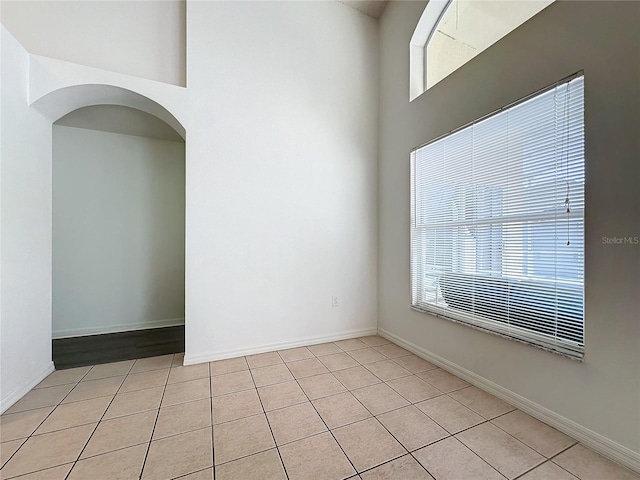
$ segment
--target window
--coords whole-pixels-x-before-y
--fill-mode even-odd
[[[430,0],[427,5],[420,19],[410,42],[410,101],[440,81],[524,23],[549,5],[554,0],[520,1],[437,0]]]
[[[576,75],[519,102],[461,128],[414,150],[411,154],[411,267],[412,307],[573,356],[582,357],[584,345],[584,76]]]

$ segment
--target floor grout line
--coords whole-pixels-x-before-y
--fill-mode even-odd
[[[245,458],[276,448],[287,479],[289,476],[280,451],[281,447],[315,436],[329,433],[351,465],[357,476],[409,455],[425,470],[430,473],[428,469],[418,461],[413,453],[452,437],[484,463],[503,476],[500,471],[458,438],[459,435],[469,430],[489,423],[520,444],[541,456],[541,461],[519,474],[514,480],[521,478],[548,462],[577,477],[575,474],[565,469],[553,461],[557,457],[580,443],[571,438],[573,443],[554,454],[548,457],[499,426],[493,421],[519,410],[514,407],[510,410],[490,418],[486,418],[473,408],[463,403],[451,395],[469,387],[468,385],[414,402],[401,393],[394,388],[390,383],[396,380],[415,377],[430,386],[440,391],[438,387],[419,375],[436,369],[439,367],[413,372],[395,360],[412,355],[410,351],[405,355],[390,358],[375,348],[395,344],[389,343],[374,346],[366,344],[356,349],[345,350],[334,342],[326,342],[336,346],[341,352],[316,355],[306,345],[295,349],[305,349],[313,356],[306,358],[297,358],[293,360],[285,361],[282,354],[285,350],[264,353],[276,353],[281,363],[266,365],[261,365],[250,368],[247,356],[239,357],[244,359],[246,370],[242,370],[214,375],[211,364],[216,362],[207,362],[209,390],[208,397],[210,404],[210,426],[197,428],[190,430],[169,435],[162,439],[169,438],[189,432],[211,428],[212,460],[212,468],[214,480],[216,476],[214,420],[213,403],[214,398],[227,396],[250,390],[255,391],[260,403],[261,412],[254,415],[262,415],[266,420],[274,443],[273,447],[225,462],[219,465],[225,464]],[[86,379],[97,365],[92,365],[75,383],[65,383],[37,388],[35,386],[31,391],[40,391],[46,389],[72,385],[71,389],[54,405],[41,406],[11,413],[6,413],[1,416],[6,417],[46,408],[52,409],[35,427],[27,437],[14,440],[21,440],[20,445],[4,463],[2,470],[27,443],[32,438],[69,429],[91,425],[94,421],[37,434],[38,429],[53,415],[60,406],[111,397],[104,411],[98,420],[75,460],[57,465],[51,465],[35,471],[34,473],[66,465],[72,466],[64,478],[68,479],[75,468],[77,463],[86,459],[81,457],[101,424],[109,421],[155,411],[155,418],[148,443],[142,442],[117,448],[86,457],[88,459],[126,449],[134,446],[147,445],[146,451],[142,463],[139,476],[141,478],[147,465],[150,451],[162,408],[162,404],[169,385],[178,385],[189,382],[203,380],[208,377],[194,378],[180,381],[169,384],[169,379],[174,368],[187,368],[174,363],[177,354],[172,354],[172,362],[168,368],[167,376],[163,385],[145,387],[125,392],[121,391],[125,383],[130,376],[165,370],[166,367],[154,368],[140,372],[132,372],[136,365],[142,359],[138,359],[133,362],[113,395],[104,395],[62,403],[76,391],[79,385],[85,385],[90,382],[116,378],[123,375],[110,375],[105,377],[87,380]],[[373,419],[401,446],[405,453],[359,472],[335,436],[333,431],[364,421],[369,421]],[[446,432],[447,436],[414,449],[410,450],[377,418],[390,413],[410,406],[414,407]],[[323,423],[326,430],[322,432],[312,434],[278,445],[268,414],[303,404],[309,403]],[[482,418],[481,422],[470,426],[454,433],[450,432],[416,405],[445,395],[450,399]],[[331,429],[319,412],[314,402],[346,393],[350,394],[370,416],[365,419],[356,420]],[[134,412],[105,419],[106,414],[118,395],[133,394],[162,386],[162,394],[157,408]],[[374,415],[370,409],[353,393],[357,391],[368,388],[375,385],[384,385],[409,403]],[[266,411],[260,389],[281,385],[288,382],[294,382],[302,392],[306,400]],[[214,397],[213,386],[214,377],[241,372],[248,371],[252,381],[253,387],[225,393]],[[301,381],[329,374],[346,390],[312,399],[307,392],[302,388]],[[352,389],[347,388],[345,384],[336,376],[337,372],[356,367],[360,367],[381,381],[374,384]],[[255,379],[253,370],[257,370],[282,364],[293,378],[258,386]],[[391,378],[384,380],[369,369],[371,365],[383,362],[390,362],[406,370],[408,374],[401,377]],[[294,376],[290,365],[303,361],[317,359],[328,371],[306,376]],[[323,363],[321,358],[338,354],[345,354],[356,362],[356,366],[332,370]],[[386,357],[384,360],[377,360],[373,362],[361,363],[349,353],[365,349],[371,349]],[[206,400],[206,398],[182,400],[171,407]],[[246,418],[253,416],[252,414],[223,422],[220,425]],[[206,470],[210,467],[205,467],[193,472],[187,473],[182,476]]]
[[[274,443],[274,447],[278,453],[279,458],[285,474],[285,476],[288,480],[289,476],[280,451],[270,422],[265,410],[263,402],[258,390],[251,368],[249,368],[249,372],[257,395],[262,409],[262,413],[266,420],[268,426]],[[261,453],[260,451],[256,453]]]
[[[516,480],[520,479],[524,476],[533,471],[539,467],[550,461],[545,457],[543,461],[540,463],[535,465],[514,477],[512,480]]]
[[[4,463],[2,466],[3,469],[9,462],[27,442],[30,439],[35,436],[40,436],[35,434],[37,431],[56,410],[62,403],[80,383],[85,376],[92,370],[93,366],[90,366],[89,370],[74,384],[74,386],[57,404],[30,409],[19,412],[15,412],[12,414],[6,414],[11,415],[36,410],[43,408],[47,408],[54,407],[45,417],[28,436],[24,438],[22,443]],[[86,424],[76,425],[72,427],[67,427],[63,429],[55,430],[50,432],[46,432],[39,435],[43,435],[48,433],[52,433],[60,431],[71,428],[82,426],[89,424],[94,422],[89,422]],[[40,390],[46,388],[52,388],[72,384],[63,384],[59,385],[55,385],[48,387],[42,387],[38,389],[34,387],[31,391],[36,390]],[[93,431],[92,433],[87,441],[87,444],[93,434]],[[60,465],[56,465],[48,468],[54,468]],[[83,448],[77,458],[82,454]],[[75,461],[71,462],[66,463],[73,463],[75,466]],[[96,429],[99,422],[99,420],[96,424]],[[107,410],[110,405],[111,401],[107,407]],[[103,398],[101,397],[93,397],[96,398]],[[37,470],[40,471],[47,469]],[[82,368],[81,366],[76,368]],[[74,403],[73,401],[68,403]],[[51,374],[55,373],[55,369],[53,373]],[[91,400],[90,398],[86,400]],[[104,412],[106,413],[106,408]],[[20,440],[19,438],[15,440]],[[86,448],[86,442],[85,445]]]
[[[428,474],[434,478],[431,474],[418,460],[414,458],[411,451],[407,453],[400,456],[384,462],[368,469],[363,470],[360,472],[358,472],[358,475],[369,472],[382,466],[395,461],[401,459],[405,457],[409,457],[415,460],[421,468],[423,468]]]
[[[381,422],[380,421],[367,406],[362,403],[352,392],[360,389],[354,389],[352,390],[347,390],[362,406],[370,415],[370,417],[366,419],[359,421],[364,421],[368,420],[372,418],[376,420],[378,424],[382,426],[400,446],[404,449],[406,453],[404,454],[410,454],[409,450],[405,447],[403,443],[399,441],[397,437]],[[390,410],[388,412],[384,412],[379,415],[381,415],[384,413],[388,413],[392,411],[398,410],[407,406],[407,405],[402,406],[396,409]],[[352,423],[338,427],[336,428],[341,428],[345,427],[349,425],[352,425],[358,422],[352,422]],[[384,463],[387,463],[403,456],[405,455],[402,455],[402,456],[392,459]],[[371,469],[364,470],[360,473],[356,468],[356,472],[359,474],[369,470]],[[380,385],[378,384],[374,384],[369,386],[361,387],[362,388],[367,388],[374,385]],[[364,368],[375,376],[376,375],[372,372],[370,372],[366,367]],[[373,467],[370,469],[376,468],[381,465],[381,464]],[[386,382],[385,382],[380,379],[382,382],[382,384],[386,385]],[[344,384],[342,385],[346,388]],[[376,376],[378,379],[379,377]],[[338,381],[340,381],[339,378]]]
[[[569,471],[559,464],[554,461],[552,461],[563,453],[580,444],[579,442],[574,439],[573,439],[575,443],[565,448],[554,455],[548,458],[547,457],[547,462],[549,462],[565,471],[571,475],[572,475],[578,478],[578,475],[573,473]]]
[[[162,406],[162,401],[163,401],[167,386],[170,372],[168,372],[167,376],[163,390],[158,407],[157,411],[156,416],[147,447],[146,451],[138,478],[141,479],[145,468],[149,453],[153,440],[153,438]],[[171,365],[173,362],[173,358],[175,358],[175,354],[173,354]],[[132,367],[135,366],[135,361]],[[150,358],[155,358],[153,357],[147,357]],[[146,373],[145,371],[141,373]]]
[[[353,395],[353,391],[362,389],[367,388],[374,385],[379,385],[379,383],[377,383],[372,385],[366,386],[356,389],[351,390],[347,389],[348,392],[352,394],[361,405],[368,411],[371,416],[367,419],[364,420],[369,420],[370,418],[374,418],[395,440],[399,444],[400,444],[402,448],[404,448],[407,454],[411,454],[414,451],[416,451],[422,448],[426,448],[424,446],[412,451],[409,451],[397,438],[383,423],[378,419],[376,415],[373,414],[366,406],[367,405],[362,404],[358,398]],[[433,421],[449,434],[446,438],[451,438],[465,430],[461,430],[460,432],[456,432],[455,434],[451,434],[448,430],[441,425],[434,419],[433,419],[426,414],[427,413],[421,412]],[[363,367],[369,372],[381,380],[382,384],[386,385],[390,388],[395,392],[393,388],[388,385],[387,383],[388,382],[381,379],[368,369],[367,369],[365,365],[359,364]],[[394,411],[395,411],[406,407],[410,405],[405,405],[394,409],[380,413],[379,415],[381,415]],[[443,394],[441,395],[436,396],[438,397],[444,395],[450,396],[448,394],[457,391],[463,388],[467,388],[467,386],[464,386],[457,390],[454,390],[450,392],[443,392]],[[474,425],[468,428],[473,428],[481,424],[488,422],[489,421],[483,418],[485,417],[479,416],[484,419],[484,421],[478,424]],[[431,384],[425,380],[420,377],[417,376],[417,374],[411,374],[419,378],[432,386],[437,389],[437,387],[436,386]],[[409,401],[409,402],[411,406],[415,405],[415,404],[411,402],[400,394],[399,392],[396,392],[399,395],[407,401]],[[418,462],[430,475],[430,472],[418,461]],[[362,473],[367,470],[364,470],[360,473],[356,468],[356,472],[359,474]],[[347,388],[340,380],[336,378],[340,383],[342,383],[345,388]],[[471,451],[477,456],[480,458],[473,450],[469,449]],[[336,427],[338,428],[342,428],[348,425],[342,425],[344,426]],[[488,464],[489,465],[484,459],[481,459],[483,462]],[[401,457],[397,457],[394,459],[388,461],[392,461]],[[458,403],[456,400],[451,397],[448,398],[450,398]],[[349,425],[351,425],[359,422],[353,422]],[[380,465],[375,465],[377,466],[375,466],[371,468],[376,468]],[[394,379],[390,379],[389,381],[396,380]],[[467,407],[461,404],[463,406],[466,408],[469,408]],[[403,377],[397,377],[400,378],[405,378]],[[438,441],[443,440],[442,438]],[[495,469],[495,468],[490,465],[491,467]],[[432,444],[438,442],[433,442]],[[361,421],[365,421],[363,420],[358,420]],[[401,357],[397,357],[395,358],[399,358]],[[436,397],[432,397],[430,398],[434,398]],[[500,474],[501,475],[499,471],[498,474]],[[404,355],[407,356],[409,355]],[[388,359],[391,360],[393,359]],[[409,376],[408,374],[407,377]],[[419,403],[421,402],[416,402]],[[346,451],[345,454],[346,456]]]
[[[89,436],[80,452],[79,453],[71,468],[65,477],[65,480],[68,479],[82,455],[87,446],[88,445],[105,415],[125,381],[129,373],[135,364],[134,362],[118,387],[115,393],[96,424],[92,432]],[[89,371],[93,370],[93,365],[92,367]],[[118,378],[116,377],[107,377],[110,378]],[[78,385],[81,383],[79,381]]]
[[[338,441],[333,433],[326,423],[309,397],[300,384],[297,378],[296,379],[294,375],[294,378],[298,386],[302,391],[305,396],[318,416],[325,426],[325,427],[331,436],[342,452],[345,457],[352,467],[356,473],[358,473],[357,469]],[[316,435],[324,434],[326,432],[321,432]],[[293,376],[293,374],[287,366],[291,375]]]
[[[207,362],[208,369],[209,375],[209,394],[210,412],[211,434],[211,444],[212,476],[213,480],[215,480],[216,476],[215,461],[215,440],[214,425],[213,398],[213,382],[211,373],[211,362]],[[246,358],[245,361],[246,364]]]

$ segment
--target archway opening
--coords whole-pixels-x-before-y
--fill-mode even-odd
[[[184,352],[185,294],[185,180],[186,172],[184,130],[174,117],[157,104],[147,103],[145,110],[121,105],[134,103],[138,107],[146,102],[112,102],[100,105],[99,98],[58,118],[52,125],[52,352],[56,369]],[[54,118],[66,109],[52,108]],[[125,96],[136,98],[136,94],[124,91]],[[173,119],[171,126],[165,119]]]

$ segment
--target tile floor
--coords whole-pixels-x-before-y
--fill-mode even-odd
[[[640,479],[638,475],[608,460],[561,433],[379,336],[373,336],[183,367],[181,355],[170,355],[54,372],[0,417],[0,478],[63,480],[171,479],[200,480],[302,479],[307,480],[360,479],[364,480],[475,479]]]

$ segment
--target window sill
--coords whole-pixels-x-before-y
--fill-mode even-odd
[[[584,349],[575,351],[561,346],[546,345],[532,340],[511,335],[505,332],[501,332],[481,325],[472,323],[468,321],[453,317],[437,311],[426,308],[422,308],[414,305],[410,305],[410,309],[419,313],[426,314],[469,327],[482,332],[488,333],[510,340],[529,346],[533,347],[576,361],[584,363]],[[454,309],[448,309],[451,311]]]

